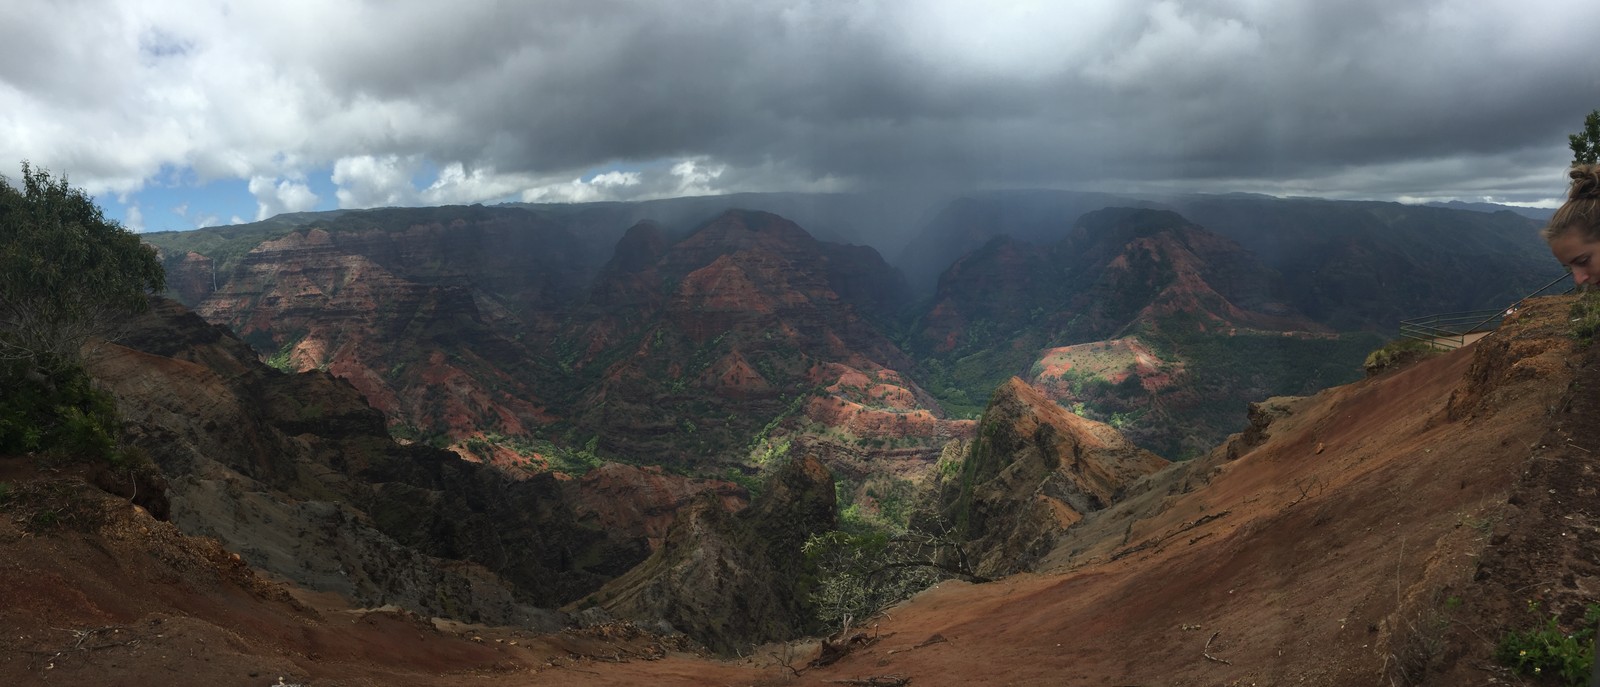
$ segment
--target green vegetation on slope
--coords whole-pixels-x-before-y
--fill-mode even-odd
[[[0,177],[0,390],[0,454],[52,452],[79,459],[122,460],[117,440],[119,425],[111,398],[95,388],[81,366],[81,349],[92,340],[110,335],[124,316],[148,309],[147,295],[164,287],[164,273],[152,250],[114,220],[107,219],[86,193],[23,163],[22,188],[16,188]]]
[[[913,483],[890,476],[868,477],[864,483],[841,478],[835,482],[836,502],[839,508],[838,529],[810,536],[802,547],[808,562],[815,570],[815,580],[807,580],[807,595],[817,627],[831,631],[847,623],[863,621],[887,607],[954,575],[945,565],[954,541],[934,532],[930,492],[918,489]]]
[[[1495,657],[1499,662],[1526,676],[1556,680],[1561,684],[1576,686],[1588,684],[1595,658],[1594,638],[1596,625],[1600,620],[1600,604],[1589,604],[1586,609],[1581,626],[1574,629],[1563,628],[1559,614],[1551,614],[1541,623],[1526,630],[1508,632],[1496,648]],[[1539,602],[1530,601],[1527,608],[1531,614],[1538,615]]]
[[[1600,293],[1591,290],[1583,293],[1571,308],[1572,330],[1574,336],[1585,346],[1591,344],[1597,332],[1600,332]]]
[[[6,386],[6,392],[0,398],[0,454],[53,453],[72,458],[105,460],[117,463],[123,459],[116,439],[119,425],[113,400],[105,392],[95,389],[81,367],[58,371],[48,379],[34,378],[17,373],[14,365],[0,367],[0,382]]]
[[[1245,426],[1248,403],[1275,396],[1311,394],[1328,387],[1354,382],[1362,376],[1361,363],[1370,351],[1382,344],[1384,338],[1374,333],[1357,332],[1330,336],[1301,337],[1273,332],[1240,331],[1231,335],[1202,332],[1188,327],[1166,327],[1141,337],[1164,359],[1179,359],[1185,362],[1184,392],[1194,395],[1182,417],[1157,412],[1141,418],[1124,431],[1139,445],[1171,459],[1182,460],[1198,456]],[[1112,394],[1097,409],[1123,413],[1161,404],[1159,396],[1143,404],[1130,403],[1143,389],[1127,394]]]
[[[1206,331],[1182,314],[1166,318],[1159,327],[1143,326],[1136,335],[1164,361],[1179,361],[1183,367],[1172,385],[1150,393],[1132,373],[1117,382],[1103,375],[1070,369],[1062,379],[1073,398],[1060,400],[1078,415],[1114,426],[1142,447],[1171,459],[1190,459],[1206,451],[1245,426],[1248,403],[1279,395],[1302,395],[1360,379],[1367,354],[1384,342],[1378,334],[1305,335],[1241,330],[1233,332]],[[1014,375],[1026,375],[1036,361],[1038,350],[1001,347],[961,356],[931,356],[921,361],[925,371],[919,380],[952,418],[978,419],[993,390]]]
[[[922,361],[925,372],[920,381],[922,387],[935,397],[950,418],[975,419],[980,417],[993,391],[1012,376],[1023,374],[1034,360],[1036,351],[1031,348],[1023,349],[1013,346],[983,350],[959,357],[930,357]]]
[[[1394,369],[1414,361],[1437,354],[1440,350],[1425,342],[1408,338],[1398,338],[1371,352],[1364,361],[1363,367],[1368,376],[1374,376],[1390,369]]]
[[[295,231],[299,225],[295,223],[274,219],[261,222],[223,227],[213,227],[180,232],[174,231],[144,233],[140,235],[141,239],[165,252],[167,264],[181,259],[190,251],[212,258],[216,275],[229,275],[250,250],[264,242],[278,239]]]

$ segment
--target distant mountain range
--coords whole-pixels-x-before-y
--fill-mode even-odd
[[[1361,357],[1405,316],[1502,306],[1545,283],[1558,272],[1535,233],[1540,223],[1521,214],[1384,203],[1289,199],[1243,194],[1146,199],[1057,191],[1009,191],[958,197],[932,210],[927,199],[875,199],[865,194],[756,194],[629,203],[402,208],[300,214],[249,225],[144,235],[163,254],[174,296],[213,322],[228,325],[282,370],[324,369],[350,382],[386,415],[396,436],[452,447],[465,457],[534,470],[581,471],[601,457],[737,476],[801,438],[831,447],[831,468],[858,476],[920,470],[948,441],[965,437],[991,389],[1016,374],[1088,417],[1117,424],[1146,447],[1174,458],[1189,455],[1243,426],[1245,402],[1263,395],[1304,392],[1354,378]],[[881,257],[899,242],[897,267]]]
[[[1511,212],[1539,222],[1547,222],[1553,215],[1556,210],[1548,208],[1536,208],[1504,205],[1492,203],[1477,202],[1449,201],[1429,203],[1426,206],[1488,213]]]

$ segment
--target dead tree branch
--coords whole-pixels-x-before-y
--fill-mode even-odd
[[[1215,632],[1208,640],[1202,652],[1203,655],[1206,659],[1226,665],[1231,665],[1230,661],[1212,656],[1209,652],[1209,648],[1214,640],[1220,635],[1220,632]]]

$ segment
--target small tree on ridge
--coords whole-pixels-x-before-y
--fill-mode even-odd
[[[121,316],[147,309],[147,294],[164,288],[164,271],[154,251],[116,221],[106,218],[100,208],[82,190],[71,187],[65,177],[54,181],[47,170],[31,168],[24,162],[20,189],[0,176],[0,360],[20,362],[21,366],[43,374],[78,366],[80,348],[90,339],[105,335]]]
[[[1590,164],[1600,162],[1600,110],[1594,110],[1586,118],[1583,131],[1569,136],[1569,146],[1574,154],[1573,165]]]

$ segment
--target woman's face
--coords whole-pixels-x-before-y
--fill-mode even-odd
[[[1555,258],[1572,271],[1576,285],[1600,283],[1600,241],[1587,239],[1580,231],[1569,230],[1549,241],[1551,251]]]

